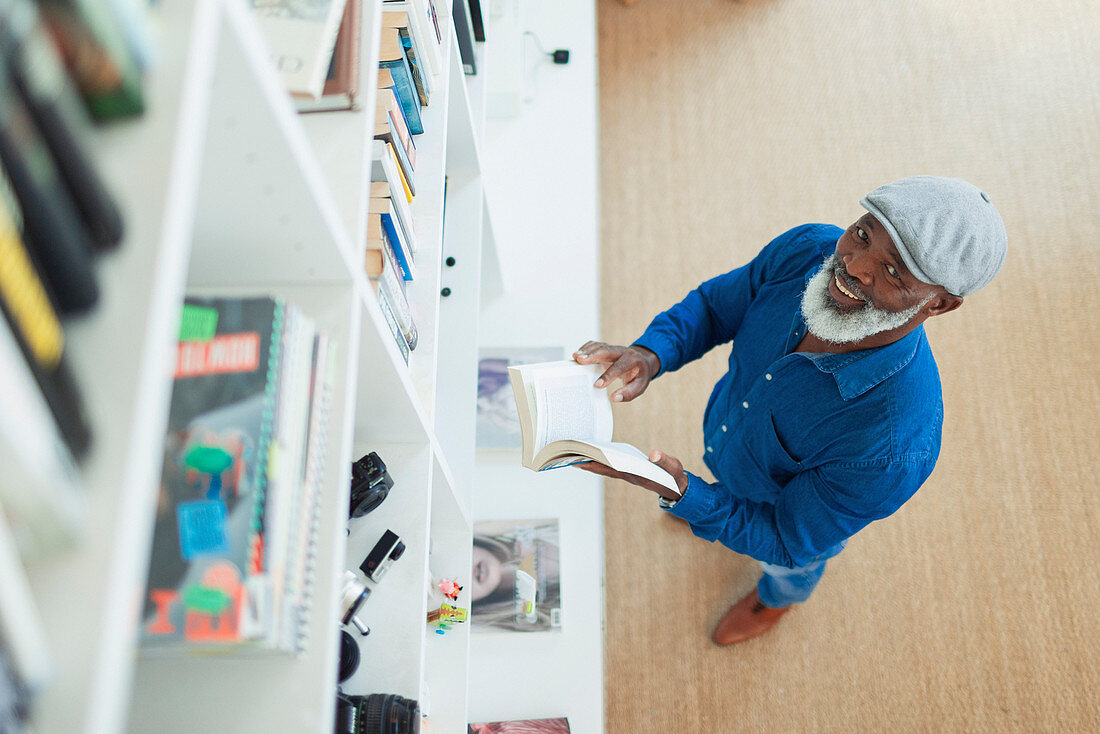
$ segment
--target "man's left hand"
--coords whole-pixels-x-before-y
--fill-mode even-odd
[[[632,474],[620,472],[606,465],[591,461],[575,465],[576,467],[593,473],[612,478],[620,479],[653,492],[670,500],[679,500],[688,487],[688,477],[680,461],[674,457],[663,452],[655,450],[649,455],[649,460],[668,472],[675,480],[680,490],[680,495],[676,495],[667,488],[648,479]]]

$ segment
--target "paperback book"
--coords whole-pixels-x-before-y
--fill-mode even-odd
[[[612,441],[613,419],[608,390],[593,387],[595,382],[606,368],[600,365],[582,365],[570,360],[508,367],[519,419],[522,441],[521,463],[524,467],[539,471],[569,466],[589,461],[596,461],[619,471],[648,479],[680,494],[676,481],[670,474],[651,462],[645,454],[630,444]]]

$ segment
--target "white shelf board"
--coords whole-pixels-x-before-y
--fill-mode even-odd
[[[210,126],[204,147],[203,173],[195,235],[195,253],[191,262],[190,282],[210,285],[267,282],[316,282],[345,280],[350,269],[360,266],[333,195],[290,100],[269,61],[264,41],[248,11],[236,0],[225,0],[222,30],[218,37],[212,91]]]
[[[424,629],[427,610],[426,590],[428,545],[427,536],[432,464],[430,446],[426,440],[423,444],[357,444],[353,454],[357,457],[375,450],[386,464],[394,484],[386,498],[373,512],[350,521],[346,567],[355,571],[388,528],[400,536],[407,548],[378,582],[367,581],[372,592],[361,608],[357,617],[372,630],[365,638],[352,628],[348,631],[358,640],[361,653],[361,663],[355,674],[341,685],[346,694],[392,693],[415,699],[420,699],[424,654]]]
[[[361,330],[362,335],[358,367],[358,399],[355,406],[356,438],[362,441],[390,441],[411,442],[425,439],[429,432],[427,414],[409,368],[404,361],[380,310],[376,297],[367,284],[365,276],[358,275],[355,280],[364,312]]]
[[[122,210],[127,232],[119,250],[96,263],[103,296],[94,313],[66,325],[69,358],[83,393],[95,441],[81,471],[88,488],[87,536],[76,550],[33,565],[27,570],[55,660],[56,680],[36,700],[33,724],[39,732],[116,732],[122,728],[129,702],[135,625],[147,569],[163,436],[167,418],[179,304],[183,291],[209,96],[216,5],[209,0],[194,3],[178,0],[162,3],[150,17],[161,32],[160,65],[146,78],[147,111],[141,118],[94,130],[90,149],[98,169]]]
[[[437,376],[438,408],[435,418],[435,432],[457,480],[456,492],[460,493],[462,505],[469,508],[473,485],[477,391],[477,343],[480,301],[482,196],[480,178],[449,183],[444,255],[455,258],[454,267],[444,267],[442,284],[450,289],[451,295],[440,300],[439,333],[439,372]]]

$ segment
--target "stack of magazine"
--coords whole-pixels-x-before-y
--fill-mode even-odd
[[[299,308],[278,298],[188,299],[184,305],[153,545],[143,613],[142,645],[145,650],[236,650],[243,647],[296,653],[306,648],[312,593],[312,570],[325,463],[326,424],[335,363],[332,343]]]

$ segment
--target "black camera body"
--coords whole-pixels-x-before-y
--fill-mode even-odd
[[[370,452],[352,464],[349,518],[359,518],[378,507],[388,494],[394,483],[388,472],[385,464],[376,452]]]

